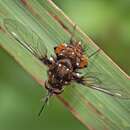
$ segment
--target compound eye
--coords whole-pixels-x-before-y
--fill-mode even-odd
[[[54,49],[55,51],[57,47],[54,47]]]
[[[59,54],[65,49],[66,45],[67,44],[62,43],[61,44],[55,47],[54,48],[56,54]]]
[[[81,58],[80,65],[79,64],[80,68],[84,68],[87,67],[88,63],[88,59],[84,54]]]

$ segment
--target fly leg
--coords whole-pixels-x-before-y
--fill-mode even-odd
[[[73,76],[73,81],[74,79],[77,83],[84,84],[84,76],[82,76],[77,72],[76,74],[74,71]]]
[[[49,59],[46,54],[45,56],[40,59],[45,65],[49,66],[54,64],[55,63],[55,59],[52,55]]]
[[[88,56],[88,58],[90,58],[97,54],[101,49],[99,49],[97,50]]]
[[[76,28],[76,23],[73,28],[73,30],[71,34],[70,41],[71,45],[73,42],[74,35]]]
[[[54,93],[53,92],[53,91],[49,86],[46,80],[45,82],[45,87],[48,91],[47,95],[44,97],[43,104],[38,114],[38,116],[40,116],[45,107],[48,103],[49,100]]]
[[[50,88],[47,81],[45,81],[45,88],[49,91]]]

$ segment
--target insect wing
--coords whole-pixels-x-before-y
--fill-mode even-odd
[[[83,85],[88,87],[92,89],[94,89],[109,95],[112,96],[124,99],[130,99],[130,93],[127,89],[122,87],[120,84],[117,86],[118,85],[113,82],[113,83],[108,79],[110,78],[105,79],[105,78],[103,79],[102,77],[105,77],[104,74],[98,73],[90,72],[86,74],[85,73],[83,80]]]
[[[40,38],[34,31],[29,28],[25,27],[24,25],[19,22],[15,20],[9,19],[4,19],[4,25],[8,33],[16,39],[20,45],[21,45],[29,51],[36,57],[40,59],[44,59],[42,58],[46,57],[47,53],[47,51],[46,47],[43,42]]]

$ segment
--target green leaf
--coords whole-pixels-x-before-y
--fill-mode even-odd
[[[16,20],[23,24],[26,28],[33,30],[40,37],[47,49],[49,54],[54,54],[53,47],[60,43],[65,42],[69,42],[73,28],[74,24],[51,0],[36,0],[38,1],[31,0],[25,1],[27,0],[14,0],[12,1],[6,0],[0,2],[0,21],[1,25],[0,32],[0,46],[6,50],[36,81],[40,84],[44,86],[44,82],[47,78],[47,73],[46,75],[47,68],[26,49],[20,46],[16,40],[12,36],[8,34],[3,25],[3,19],[8,18]],[[58,97],[75,117],[79,119],[88,129],[93,130],[121,130],[130,129],[130,101],[116,98],[109,96],[105,94],[77,84],[73,83],[70,87],[66,87],[65,92]],[[99,73],[98,77],[100,78],[105,85],[105,88],[110,88],[112,89],[116,87],[121,90],[126,90],[124,91],[130,93],[130,82],[127,75],[101,50],[98,54],[89,59],[89,65],[87,69],[83,70],[83,73],[93,72],[93,74]],[[76,28],[75,35],[75,40],[80,40],[85,47],[87,47],[86,52],[87,55],[90,55],[98,49],[98,48],[91,39],[87,36],[78,28]]]

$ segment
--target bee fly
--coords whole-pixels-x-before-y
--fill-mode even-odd
[[[61,43],[55,47],[54,48],[55,56],[48,58],[47,54],[47,50],[45,45],[38,35],[32,30],[27,28],[19,22],[11,19],[4,19],[4,25],[7,31],[14,39],[18,41],[19,44],[30,52],[43,63],[48,67],[48,79],[45,83],[45,87],[48,91],[48,95],[45,98],[44,103],[39,113],[39,115],[41,114],[44,108],[48,101],[51,96],[60,94],[64,91],[64,87],[74,81],[85,86],[92,88],[105,93],[112,96],[123,97],[124,93],[122,90],[105,88],[105,86],[102,86],[102,82],[95,75],[89,76],[89,74],[88,74],[81,76],[78,72],[78,70],[83,69],[87,67],[89,63],[89,59],[100,51],[100,48],[89,56],[85,55],[84,53],[84,49],[80,41],[73,40],[74,32],[76,27],[75,25],[69,42],[67,43]]]

